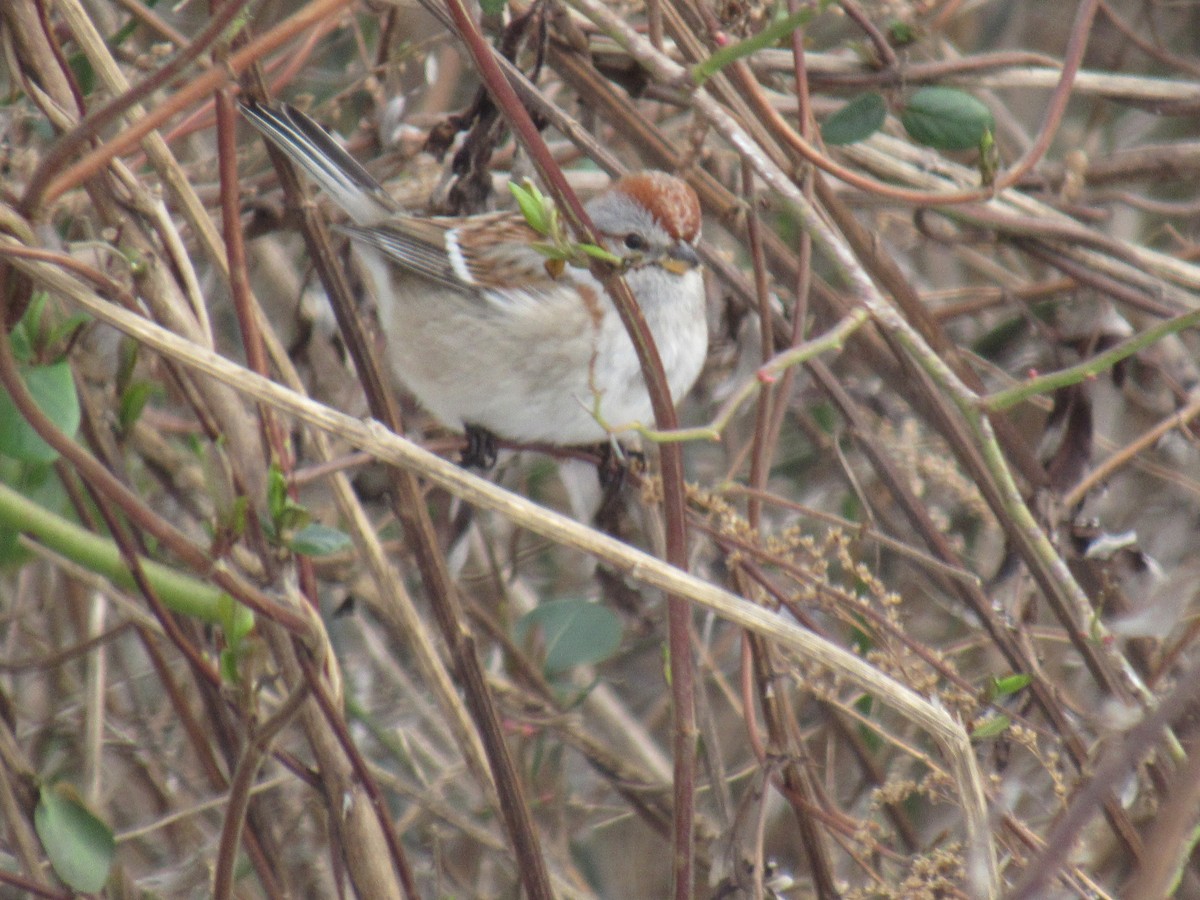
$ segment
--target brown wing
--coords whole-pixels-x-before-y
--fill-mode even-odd
[[[528,245],[540,239],[518,213],[502,212],[472,218],[471,225],[487,230],[488,241],[475,245],[474,251],[464,250],[458,238],[464,220],[455,218],[428,218],[397,216],[370,227],[346,226],[340,229],[356,240],[380,251],[391,261],[423,277],[451,287],[478,291],[499,287],[510,287],[522,279],[516,263],[535,251],[529,250]]]

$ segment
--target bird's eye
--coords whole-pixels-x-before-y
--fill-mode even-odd
[[[624,244],[628,249],[636,251],[643,250],[647,245],[646,239],[641,235],[637,233],[628,233],[624,239]]]

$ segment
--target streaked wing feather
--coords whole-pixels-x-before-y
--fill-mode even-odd
[[[375,248],[397,264],[421,276],[450,287],[481,292],[510,288],[514,284],[534,282],[549,278],[541,268],[536,252],[528,248],[530,244],[540,239],[518,213],[502,212],[482,217],[472,225],[487,229],[489,240],[474,253],[463,252],[460,267],[456,267],[450,256],[452,242],[447,240],[448,232],[462,225],[462,219],[397,216],[371,227],[345,226],[340,229],[356,240]],[[530,272],[531,263],[536,269]]]
[[[408,226],[424,224],[417,220],[402,220],[395,220],[373,227],[343,226],[337,229],[349,235],[355,240],[374,248],[382,253],[391,261],[414,273],[431,280],[455,288],[464,288],[464,281],[458,277],[450,263],[445,248],[444,229],[435,234],[422,235],[418,232],[426,230]]]

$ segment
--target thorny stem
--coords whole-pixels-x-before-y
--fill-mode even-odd
[[[981,409],[991,412],[1000,412],[1011,408],[1034,397],[1071,385],[1093,379],[1113,366],[1170,335],[1176,334],[1200,324],[1200,309],[1176,317],[1145,330],[1121,342],[1108,350],[1091,357],[1084,362],[1049,374],[1034,377],[1010,388],[995,392],[978,400]]]
[[[762,392],[764,388],[775,383],[785,372],[828,352],[839,352],[848,338],[870,319],[866,309],[859,308],[851,311],[843,320],[820,337],[779,353],[758,368],[755,373],[731,394],[714,417],[707,425],[663,431],[633,423],[609,427],[616,433],[632,429],[651,442],[658,443],[684,442],[696,440],[719,440],[725,429],[744,404]]]

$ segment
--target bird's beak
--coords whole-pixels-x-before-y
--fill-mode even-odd
[[[662,267],[673,274],[682,275],[701,264],[701,261],[694,246],[684,241],[677,241],[667,253],[667,258],[662,261]]]

